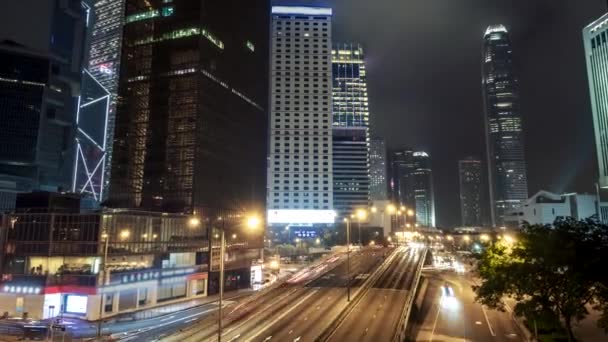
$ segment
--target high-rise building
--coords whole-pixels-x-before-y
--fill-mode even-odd
[[[333,150],[333,205],[340,218],[351,214],[358,208],[368,207],[370,202],[369,136],[369,114],[365,66],[364,61],[363,49],[358,44],[335,44],[333,52],[332,72],[333,82],[333,130],[332,134]]]
[[[416,216],[416,222],[419,226],[426,227],[435,227],[435,213],[434,190],[430,156],[425,151],[415,151],[412,156],[414,167],[408,177],[408,188],[411,194],[407,195],[413,198],[413,206]]]
[[[72,181],[75,158],[75,144],[77,101],[80,89],[84,43],[86,12],[80,1],[48,1],[25,0],[1,2],[0,7],[0,112],[1,117],[0,146],[0,206],[9,209],[14,208],[16,193],[36,190],[57,191],[69,191],[72,187]],[[32,23],[38,23],[36,30],[32,30]]]
[[[458,161],[459,175],[460,197],[461,218],[463,226],[482,226],[482,198],[483,180],[482,161],[472,157],[471,157]]]
[[[372,138],[370,142],[370,196],[372,201],[388,200],[387,190],[388,192],[387,178],[387,152],[385,140],[381,138]]]
[[[244,209],[265,212],[268,116],[266,111],[268,96],[268,27],[270,8],[267,0],[246,1],[232,0],[194,2],[188,1],[158,1],[126,0],[115,131],[109,206],[173,212],[189,212],[201,217],[201,221],[221,219],[221,225],[228,229],[233,228],[226,221]],[[238,234],[228,260],[226,278],[249,278],[252,261],[261,258],[262,231],[257,234]],[[211,239],[210,293],[218,289],[219,243]]]
[[[107,148],[108,144],[107,137],[108,117],[111,95],[88,71],[84,69],[78,111],[76,117],[77,130],[76,139],[76,159],[72,191],[85,196],[98,203],[104,198],[104,179],[106,166]]]
[[[507,29],[501,25],[487,27],[484,37],[482,69],[483,96],[485,111],[485,122],[491,215],[494,226],[502,225],[505,210],[513,208],[528,198],[527,178],[521,113],[520,113],[518,80],[515,74],[511,43]]]
[[[390,156],[390,187],[391,199],[395,204],[413,206],[413,200],[412,193],[408,187],[412,183],[408,182],[410,174],[414,169],[413,155],[414,151],[408,148],[404,148],[391,151]]]
[[[106,139],[108,143],[106,150],[106,165],[111,165],[116,109],[116,102],[118,91],[118,86],[120,67],[122,36],[124,18],[125,0],[89,0],[92,5],[92,28],[90,34],[90,46],[88,51],[89,57],[87,65],[91,76],[99,82],[106,90],[110,92],[110,101],[108,109],[108,123],[106,133]],[[111,167],[106,167],[104,174],[104,187],[108,187],[110,183],[111,171]],[[105,199],[105,193],[102,194]]]
[[[272,6],[271,40],[271,74],[270,141],[268,171],[268,223],[275,225],[298,225],[305,227],[333,224],[335,219],[333,208],[332,125],[332,51],[331,28],[332,9],[320,7]]]

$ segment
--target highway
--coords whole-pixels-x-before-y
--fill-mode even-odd
[[[423,275],[429,282],[421,308],[418,320],[420,324],[413,333],[415,341],[524,341],[523,335],[508,312],[501,312],[489,309],[475,302],[475,294],[471,287],[474,283],[473,278],[467,274],[457,274],[453,272],[424,272]],[[447,296],[442,293],[442,286],[450,286],[453,290],[454,296]]]
[[[341,257],[334,265],[322,267],[318,270],[295,275],[282,286],[272,291],[253,302],[227,309],[224,321],[223,341],[283,341],[287,340],[312,341],[331,321],[330,317],[338,315],[346,303],[346,257]],[[351,256],[351,264],[352,286],[356,288],[362,284],[370,273],[382,263],[384,254],[389,250],[373,248],[364,250]],[[177,334],[161,339],[165,341],[217,341],[217,317],[215,313],[197,322],[197,328],[184,334]],[[151,335],[155,331],[149,331],[145,336]]]
[[[410,290],[413,285],[416,269],[421,257],[421,250],[401,247],[396,252],[395,257],[381,275],[371,286],[369,290],[329,338],[329,341],[391,341]]]

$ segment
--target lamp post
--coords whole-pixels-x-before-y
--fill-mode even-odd
[[[350,221],[348,218],[344,218],[344,222],[346,222],[346,227],[347,247],[347,301],[350,302]]]
[[[226,249],[224,219],[220,217],[219,219],[222,220],[222,227],[220,237],[220,255],[219,296],[219,302],[218,329],[218,342],[221,342],[222,329],[223,307],[222,307],[224,288],[224,274],[225,272],[224,267],[225,247]],[[261,220],[257,216],[252,215],[247,218],[246,223],[247,227],[252,230],[257,229],[261,223]],[[200,221],[196,221],[197,225],[201,222]],[[193,223],[192,219],[190,223]]]
[[[105,232],[101,234],[101,237],[104,241],[104,251],[102,267],[102,273],[101,286],[105,286],[108,280],[107,269],[107,263],[109,240],[109,234]],[[102,335],[102,324],[103,306],[103,302],[104,294],[102,293],[100,294],[99,317],[97,326],[96,337],[99,339]],[[125,229],[120,232],[119,236],[121,240],[129,239],[130,234],[129,230]]]

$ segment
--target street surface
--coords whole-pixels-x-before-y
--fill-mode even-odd
[[[227,309],[225,314],[222,341],[313,341],[340,312],[346,304],[346,256],[341,256],[338,260],[334,260],[335,265],[327,265],[320,267],[320,271],[307,272],[312,274],[296,274],[281,287],[250,303]],[[380,248],[369,248],[351,256],[351,272],[353,291],[362,284],[372,271],[381,264],[388,250]],[[217,340],[217,316],[215,313],[199,322],[196,330],[178,334],[162,339],[164,341],[196,342]]]
[[[421,250],[403,247],[399,247],[395,257],[387,268],[373,284],[367,293],[339,326],[337,330],[330,336],[329,341],[390,341],[394,334],[401,314],[410,290],[412,288],[417,266],[421,256]]]
[[[450,271],[423,271],[423,275],[428,281],[428,286],[417,320],[421,324],[414,331],[415,341],[441,341],[445,342],[456,341],[524,341],[523,335],[509,313],[488,309],[475,301],[475,294],[472,289],[474,282],[471,276],[466,273],[460,274]],[[450,287],[453,291],[453,296],[445,294],[443,287]]]

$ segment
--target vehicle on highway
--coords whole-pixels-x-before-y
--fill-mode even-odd
[[[454,293],[453,289],[450,285],[446,283],[442,288],[442,293],[444,297],[454,297]]]

